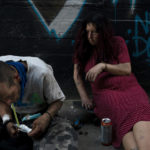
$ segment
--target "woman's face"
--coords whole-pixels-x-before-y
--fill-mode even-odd
[[[99,33],[97,33],[96,28],[96,26],[94,24],[90,23],[89,22],[86,26],[87,38],[89,42],[92,46],[96,46],[98,42]]]

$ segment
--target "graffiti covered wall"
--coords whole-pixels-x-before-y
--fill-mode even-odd
[[[150,83],[149,79],[150,73],[150,29],[150,1],[146,0],[0,0],[0,41],[1,39],[0,48],[0,55],[4,55],[8,54],[24,56],[36,56],[41,58],[52,65],[57,79],[60,85],[68,98],[73,98],[77,96],[77,92],[72,78],[73,74],[73,69],[72,56],[74,49],[74,41],[79,24],[82,19],[90,12],[94,11],[98,13],[103,13],[113,20],[113,24],[117,34],[124,37],[128,46],[132,62],[133,71],[137,77],[140,83],[146,90],[150,90]]]

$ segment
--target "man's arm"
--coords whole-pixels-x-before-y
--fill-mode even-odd
[[[8,114],[12,120],[12,115],[11,111],[10,106],[9,106],[3,102],[1,100],[0,103],[0,115],[1,119],[5,114]]]
[[[53,73],[52,67],[49,64],[48,66],[49,70],[47,72],[44,77],[43,82],[43,95],[48,105],[49,104],[48,108],[45,113],[34,121],[32,125],[32,131],[28,134],[29,136],[37,138],[38,137],[46,130],[54,116],[58,111],[61,107],[63,103],[62,101],[66,98],[65,97],[56,80]]]
[[[63,102],[59,100],[56,101],[52,103],[44,114],[45,115],[46,114],[49,119],[50,117],[50,120],[53,119],[53,118],[58,111],[59,111],[63,104]]]
[[[47,128],[51,121],[55,115],[60,109],[63,103],[62,101],[58,100],[54,102],[50,105],[45,113],[43,113],[43,115],[38,118],[33,122],[32,127],[32,131],[29,133],[28,134],[29,136],[37,138],[38,137],[43,133],[44,133],[44,132]]]
[[[17,129],[15,128],[14,123],[12,120],[13,116],[12,118],[12,112],[10,106],[6,104],[5,103],[0,101],[0,117],[1,117],[3,122],[5,125],[7,130],[11,137],[15,137],[17,133]]]

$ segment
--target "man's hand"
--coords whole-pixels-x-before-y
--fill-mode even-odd
[[[39,137],[44,133],[48,126],[50,122],[53,117],[58,111],[61,107],[63,103],[64,102],[59,101],[61,100],[57,100],[51,104],[48,108],[47,112],[48,112],[52,115],[50,115],[47,113],[45,113],[34,121],[32,125],[32,131],[28,133],[28,136],[35,138],[38,138]]]
[[[44,114],[34,121],[32,125],[32,131],[28,133],[28,136],[35,138],[38,138],[39,137],[44,133],[50,122],[50,118],[45,112]]]
[[[5,114],[9,115],[10,119],[12,119],[12,116],[10,106],[5,103],[4,102],[0,100],[0,116],[2,119]],[[16,137],[18,133],[18,131],[16,127],[15,127],[13,122],[9,122],[8,124],[7,122],[6,128],[8,132],[11,137]]]
[[[16,137],[18,133],[18,131],[16,127],[15,127],[13,122],[9,122],[6,126],[6,128],[8,132],[11,137]]]

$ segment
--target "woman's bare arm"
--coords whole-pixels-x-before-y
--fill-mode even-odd
[[[77,89],[81,98],[82,104],[84,106],[88,109],[88,108],[92,108],[93,106],[92,102],[89,97],[85,88],[84,83],[81,76],[78,71],[78,65],[76,64],[74,64],[74,71],[73,78]]]

